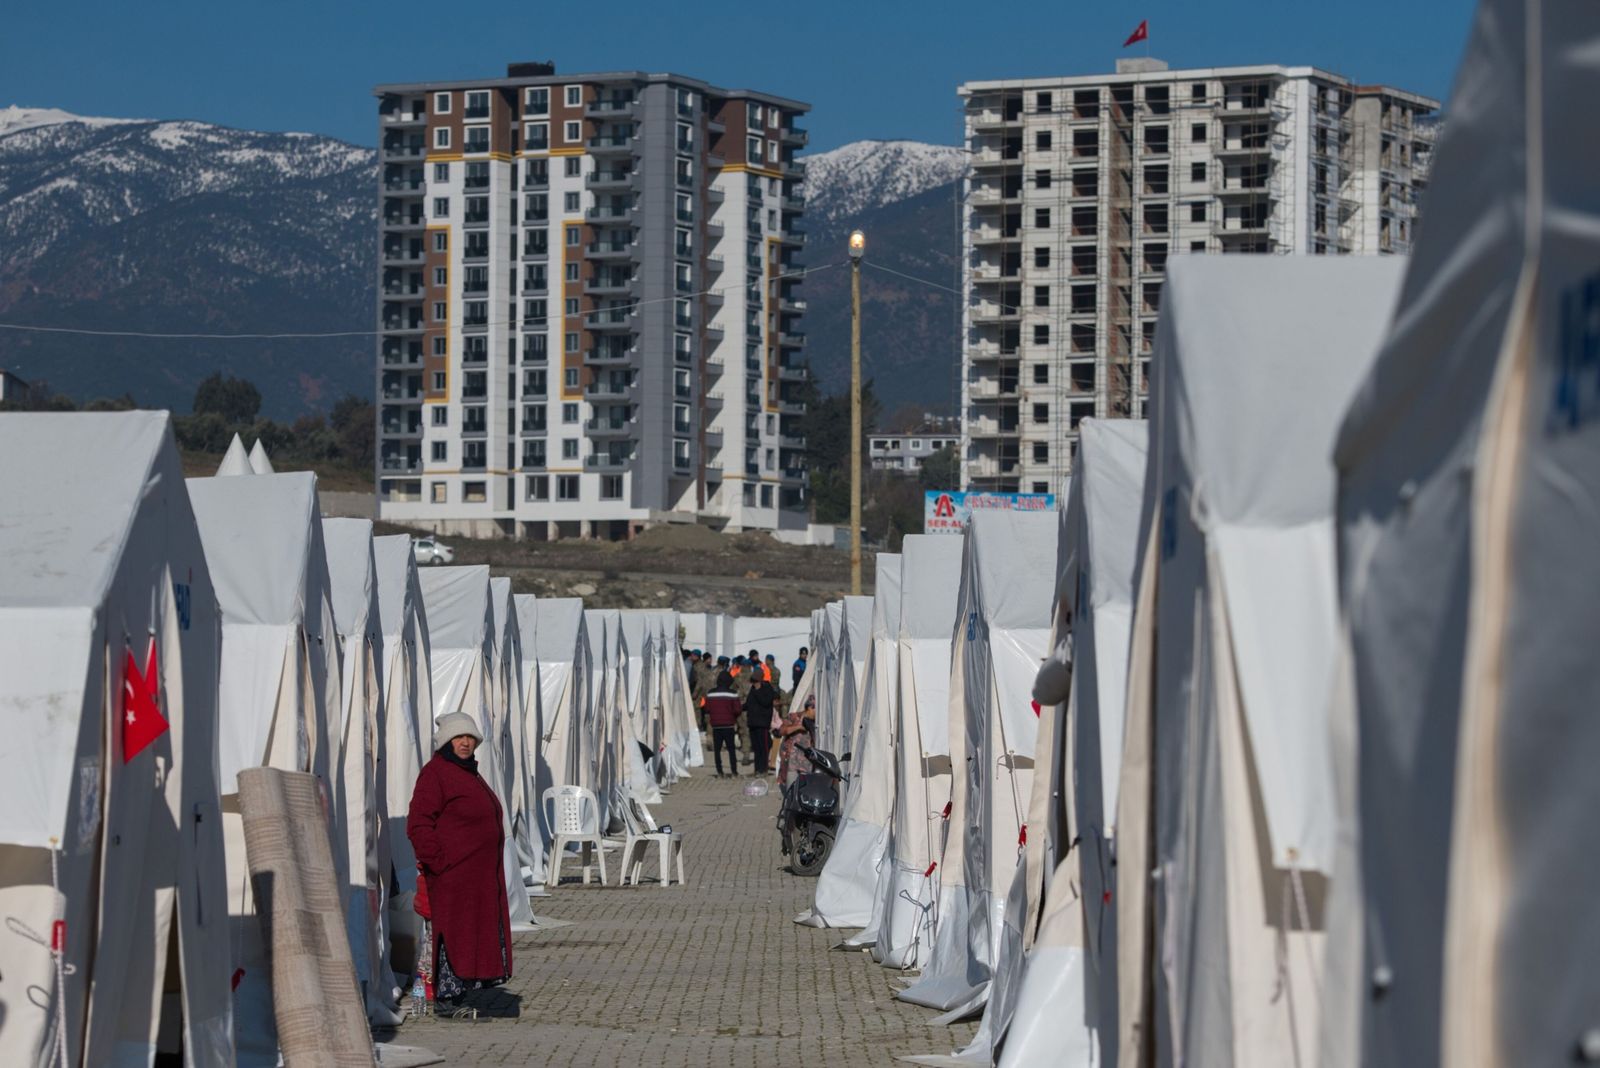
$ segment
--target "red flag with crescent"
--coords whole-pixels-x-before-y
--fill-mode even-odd
[[[169,729],[169,724],[159,708],[159,674],[156,645],[153,636],[150,641],[145,669],[141,672],[131,652],[126,653],[121,713],[122,747],[124,764],[131,760]]]

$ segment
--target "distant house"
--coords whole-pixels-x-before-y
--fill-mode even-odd
[[[868,453],[872,469],[915,474],[919,472],[924,461],[930,456],[944,448],[958,446],[960,436],[954,431],[933,430],[919,433],[879,435],[870,435],[868,439]]]
[[[0,403],[8,402],[19,405],[25,404],[31,399],[32,388],[28,382],[11,372],[0,368]]]

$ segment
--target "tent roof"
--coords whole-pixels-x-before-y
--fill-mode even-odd
[[[902,554],[879,553],[875,562],[875,579],[871,628],[873,637],[896,637],[899,631],[899,618],[902,583]]]
[[[1003,629],[1032,629],[1049,627],[1054,593],[1055,558],[1058,546],[1059,518],[1055,512],[1029,512],[983,509],[974,511],[965,538],[977,569],[978,589],[977,607],[992,627]],[[1050,579],[1041,580],[1040,568]]]
[[[539,598],[536,602],[537,629],[534,633],[536,655],[542,661],[571,661],[577,653],[577,644],[584,631],[585,619],[583,602],[576,598]]]
[[[326,568],[314,474],[303,472],[247,478],[190,478],[187,485],[225,622],[253,624],[284,624],[301,622],[304,614],[303,596],[309,567]]]
[[[386,634],[400,634],[404,628],[408,611],[423,612],[420,598],[413,599],[413,583],[420,593],[420,585],[415,576],[416,568],[410,536],[404,535],[390,535],[373,538],[373,548],[382,631]]]
[[[1205,521],[1283,526],[1327,518],[1334,494],[1334,468],[1328,461],[1335,429],[1391,319],[1406,261],[1399,257],[1175,256],[1167,272],[1153,370],[1151,419],[1181,457],[1190,482],[1202,483]],[[1175,476],[1166,475],[1161,488],[1172,485]]]
[[[1088,529],[1087,556],[1091,604],[1132,603],[1140,507],[1142,501],[1149,436],[1149,425],[1141,420],[1113,420],[1085,419],[1080,425],[1079,460],[1069,495],[1081,501]]]
[[[907,535],[902,542],[902,579],[899,635],[908,638],[951,639],[954,628],[960,582],[963,539],[946,535]]]
[[[381,621],[377,616],[377,589],[371,532],[372,521],[356,518],[323,519],[323,535],[330,578],[330,592],[336,628],[342,636],[351,637],[369,630],[380,631]]]
[[[847,596],[843,602],[844,610],[843,614],[852,662],[865,662],[870,639],[873,598],[864,596]]]
[[[530,594],[516,594],[514,598],[514,605],[525,658],[529,660],[534,659],[537,642],[538,618],[538,598]]]
[[[275,470],[259,437],[253,445],[249,454],[249,463],[252,473],[259,475],[275,474]]]
[[[120,413],[9,413],[0,418],[0,489],[0,597],[7,606],[98,606],[105,596],[141,498],[154,484],[149,481],[168,431],[168,415],[163,412]]]
[[[419,568],[419,580],[426,608],[430,646],[436,652],[456,649],[469,650],[492,646],[493,611],[490,594],[490,572],[486,564]]]
[[[229,477],[253,474],[248,453],[245,448],[238,433],[235,433],[216,472],[217,477]]]

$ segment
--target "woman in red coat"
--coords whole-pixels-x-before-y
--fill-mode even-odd
[[[469,989],[500,984],[512,975],[509,911],[502,865],[504,841],[501,804],[478,772],[474,752],[481,740],[481,732],[470,716],[454,712],[439,719],[434,738],[436,753],[419,774],[409,808],[407,832],[424,875],[433,926],[434,988],[440,1016],[472,1017],[477,1014],[456,1004]]]

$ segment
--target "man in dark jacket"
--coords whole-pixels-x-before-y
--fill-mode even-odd
[[[741,701],[734,689],[733,677],[728,673],[724,672],[719,675],[715,687],[706,697],[705,712],[712,729],[714,758],[717,778],[723,777],[722,760],[722,750],[726,748],[729,759],[729,777],[738,776],[738,764],[734,742],[742,712]]]
[[[792,686],[797,688],[807,669],[809,651],[807,647],[802,647],[796,660],[792,666]]]
[[[754,762],[754,775],[761,776],[767,775],[773,713],[777,695],[775,687],[758,673],[744,701],[744,707]]]

